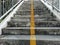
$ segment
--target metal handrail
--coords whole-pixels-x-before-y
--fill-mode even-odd
[[[60,10],[54,6],[52,7],[59,12],[60,12]]]
[[[52,6],[52,8],[59,12],[60,12],[60,11],[57,7],[56,9],[56,6],[53,5],[53,0],[52,0],[52,4],[51,4],[47,1],[48,4]]]
[[[6,15],[10,13],[20,2],[21,2],[23,1],[21,0],[17,3],[5,13],[4,12],[3,16],[0,17],[0,21],[4,19],[5,15],[7,17],[9,15]]]

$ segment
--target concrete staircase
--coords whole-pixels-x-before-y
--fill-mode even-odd
[[[2,29],[2,33],[3,37],[0,39],[1,41],[0,40],[0,45],[30,45],[30,20],[31,16],[29,15],[31,15],[30,2],[31,1],[26,1],[22,4],[21,8],[20,6],[19,8],[14,15],[14,17],[12,17],[10,21],[7,23],[7,27]],[[34,1],[34,9],[35,15],[34,13],[35,17],[35,29],[36,35],[40,35],[38,36],[43,35],[42,37],[48,35],[54,35],[55,36],[56,35],[60,35],[60,29],[57,28],[60,27],[60,23],[57,19],[53,14],[48,11],[50,10],[46,10],[48,9],[39,1]],[[60,45],[60,43],[59,43],[55,41],[51,41],[47,40],[49,41],[43,40],[45,41],[41,40],[38,40],[39,39],[37,36],[37,42],[36,41],[37,45],[53,45],[57,44],[55,45]],[[55,27],[52,29],[48,27],[50,27]],[[54,28],[55,28],[55,29],[54,30]],[[48,37],[47,36],[47,38],[48,38]],[[55,37],[53,37],[53,38],[54,38]],[[52,43],[53,43],[54,44],[52,44]]]

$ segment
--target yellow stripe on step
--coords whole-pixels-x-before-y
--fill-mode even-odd
[[[34,3],[33,5],[34,1],[32,0],[31,1],[31,16],[30,27],[30,35],[31,33],[30,38],[30,45],[36,45],[36,40],[35,31],[34,27],[35,29],[35,25],[34,14],[34,9],[33,11],[34,7]]]

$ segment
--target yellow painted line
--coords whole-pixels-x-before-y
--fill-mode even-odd
[[[35,29],[35,25],[34,14],[34,9],[33,11],[34,7],[34,6],[33,2],[35,1],[31,0],[31,17],[30,28],[30,35],[31,33],[30,38],[30,45],[36,45],[36,39],[35,34],[35,30],[34,27]]]
[[[35,28],[34,30],[35,26],[34,17],[34,9],[33,11],[34,7],[33,4],[33,0],[31,0],[31,17],[30,28],[31,35],[35,34]],[[32,30],[32,28],[33,28],[33,29]]]
[[[36,39],[35,35],[31,35],[30,38],[30,45],[36,45]]]

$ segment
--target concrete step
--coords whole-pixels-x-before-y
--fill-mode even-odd
[[[30,33],[30,27],[7,27],[3,29],[2,32],[3,35],[29,35]],[[60,35],[60,28],[58,27],[35,27],[36,36],[37,35]],[[33,29],[33,28],[32,27],[32,29]]]
[[[30,44],[30,41],[29,40],[24,40],[22,39],[23,37],[22,36],[20,37],[20,36],[11,36],[11,39],[10,36],[6,36],[0,39],[0,45],[29,45]],[[19,38],[20,40],[16,39]],[[25,36],[24,36],[25,37]],[[13,39],[12,39],[13,38]],[[20,38],[21,38],[21,39]]]
[[[60,22],[56,21],[41,21],[34,24],[36,25],[34,26],[39,27],[60,27]]]
[[[11,19],[12,22],[27,22],[25,21],[30,22],[30,19]]]
[[[3,29],[2,32],[3,35],[29,35],[30,33],[30,27],[7,27]],[[60,35],[60,28],[58,27],[37,27],[33,28],[32,26],[32,29],[35,29],[36,35]]]
[[[25,2],[27,3],[24,2],[20,7],[18,10],[31,10],[30,5],[32,3],[29,3]]]
[[[18,12],[17,10],[16,14],[21,14],[19,15],[24,14],[30,15],[32,13],[29,11],[20,11]]]
[[[16,12],[15,15],[31,15],[31,12],[27,11],[28,12],[19,11],[21,12]],[[35,14],[36,16],[36,14],[40,15],[44,15],[48,14],[49,16],[49,13],[47,12],[39,11],[35,11],[34,15]]]
[[[12,44],[17,45],[30,45],[30,36],[28,34],[27,36],[23,35],[14,35],[16,36],[11,35],[10,36],[6,36],[0,39],[0,45],[2,44],[5,45],[14,45]],[[46,35],[38,35],[40,36],[36,35],[36,44],[39,45],[56,45],[54,44],[59,45],[60,45],[60,36],[56,36]],[[10,39],[10,37],[11,37],[11,38]],[[47,42],[47,40],[48,40],[48,41]],[[41,42],[41,43],[40,44],[40,42]]]
[[[38,17],[42,17],[40,16],[45,17],[50,17],[57,18],[53,15],[49,14],[43,14],[39,15],[41,14],[37,14],[33,16]],[[14,17],[18,16],[21,17],[31,17],[31,14],[27,14],[29,15],[25,14],[22,15],[20,14],[21,15],[15,14]]]
[[[45,19],[41,18],[43,19],[35,19],[35,23],[36,21],[39,22],[60,22],[55,20],[49,19],[43,18]],[[25,21],[30,22],[30,19],[11,19],[11,21],[16,22],[27,22]]]
[[[54,17],[50,16],[45,16],[41,15],[41,16],[36,15],[34,18],[36,19],[34,20],[38,19],[42,19],[47,20],[54,21],[58,20]],[[30,19],[30,16],[23,16],[15,15],[16,16],[11,18],[13,19]]]
[[[24,36],[24,35],[15,35],[15,36],[11,35],[10,36],[6,36],[0,39],[1,40],[0,42],[1,42],[0,44],[6,44],[7,45],[7,44],[13,45],[14,44],[15,45],[16,44],[16,45],[22,45],[23,44],[23,45],[26,44],[26,45],[31,42],[29,42],[30,41],[30,36],[28,35],[27,36]],[[57,44],[57,45],[60,44],[60,38],[59,38],[60,36],[49,36],[49,35],[40,35],[38,36],[37,34],[36,39],[37,40],[37,45],[42,44],[42,45],[45,45],[46,44],[48,45],[48,44],[51,44],[52,45],[53,42],[53,45],[55,44]],[[40,41],[41,43],[39,43]],[[49,40],[47,41],[47,40]],[[11,37],[11,38],[10,37]],[[58,40],[59,39],[59,40]],[[27,42],[28,42],[28,43]],[[27,44],[26,43],[27,43]]]
[[[12,18],[31,18],[31,16],[29,15],[16,15]],[[42,16],[44,15],[39,16],[41,15],[35,15],[34,19],[35,18],[52,18],[52,16],[46,15]],[[53,16],[53,18],[54,18],[54,17]]]
[[[39,16],[37,15],[33,18],[38,19],[43,19],[47,20],[56,21],[57,19],[57,18],[50,16],[42,16],[44,15]],[[14,17],[11,18],[14,19],[30,19],[32,17],[30,16],[21,16],[17,15]]]
[[[38,35],[60,35],[60,29],[41,29],[39,30],[35,30],[37,36]]]
[[[8,22],[8,25],[6,26],[11,27],[25,27],[30,26],[30,22]]]
[[[33,28],[32,26],[32,29],[38,29],[36,30],[43,29],[60,29],[60,27],[37,27]],[[18,29],[16,30],[23,29],[30,29],[30,27],[7,27],[3,29],[13,29],[11,30]]]
[[[23,29],[13,29],[10,27],[12,29],[8,29],[4,28],[2,31],[2,35],[30,35],[30,30],[26,29],[27,30]],[[15,28],[17,28],[16,26]]]
[[[44,27],[60,27],[60,22],[55,20],[51,21],[53,20],[51,18],[49,22],[48,20],[50,19],[45,20],[47,19],[35,19],[35,26]],[[9,25],[7,26],[14,26],[12,27],[16,26],[18,27],[21,26],[30,26],[30,22],[29,24],[30,20],[31,19],[11,19],[11,21]]]
[[[31,17],[31,15],[14,15],[14,17]]]

